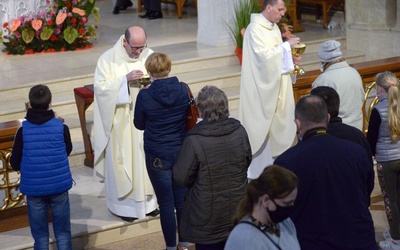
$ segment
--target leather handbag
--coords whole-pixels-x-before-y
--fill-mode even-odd
[[[197,122],[197,118],[199,118],[199,112],[195,102],[195,99],[191,91],[189,86],[186,84],[189,100],[189,106],[187,116],[187,123],[186,127],[188,131],[189,130],[193,128]]]

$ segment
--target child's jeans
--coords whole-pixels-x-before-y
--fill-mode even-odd
[[[52,219],[53,228],[58,250],[72,250],[71,234],[70,213],[69,195],[68,197],[68,191],[64,193],[46,196],[28,196],[27,199],[28,217],[32,235],[35,241],[34,245],[34,249],[48,249],[49,241],[48,212],[48,207],[50,207]]]

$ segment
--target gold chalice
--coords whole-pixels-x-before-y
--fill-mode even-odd
[[[297,43],[299,44],[294,45],[291,47],[291,51],[292,55],[297,57],[298,56],[302,55],[305,52],[306,48],[306,44],[302,43]],[[292,74],[301,75],[305,74],[305,70],[298,65],[296,63],[294,66],[294,71],[291,72]]]
[[[150,76],[146,74],[139,78],[139,83],[144,86],[145,86],[151,83],[150,78]]]

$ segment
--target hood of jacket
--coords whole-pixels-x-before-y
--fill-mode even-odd
[[[182,94],[181,89],[183,87],[185,87],[184,84],[179,81],[177,77],[173,76],[175,77],[171,77],[160,79],[155,80],[151,83],[151,87],[148,89],[149,93],[152,97],[152,98],[161,104],[167,107],[171,107],[175,105],[179,100],[180,99]]]
[[[51,119],[55,117],[53,110],[40,110],[29,108],[26,115],[26,120],[33,124],[40,125],[45,123]]]

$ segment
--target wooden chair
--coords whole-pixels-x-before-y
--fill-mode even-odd
[[[183,6],[184,6],[187,1],[188,0],[161,0],[162,3],[175,4],[177,13],[179,19],[182,19]],[[138,0],[138,10],[140,13],[143,9],[142,4],[142,0]],[[197,9],[197,0],[193,0],[196,7]]]
[[[291,0],[289,4],[287,6],[287,12],[291,19],[291,23],[293,31],[294,32],[300,32],[304,31],[304,29],[300,24],[298,20],[297,13],[297,0]]]

